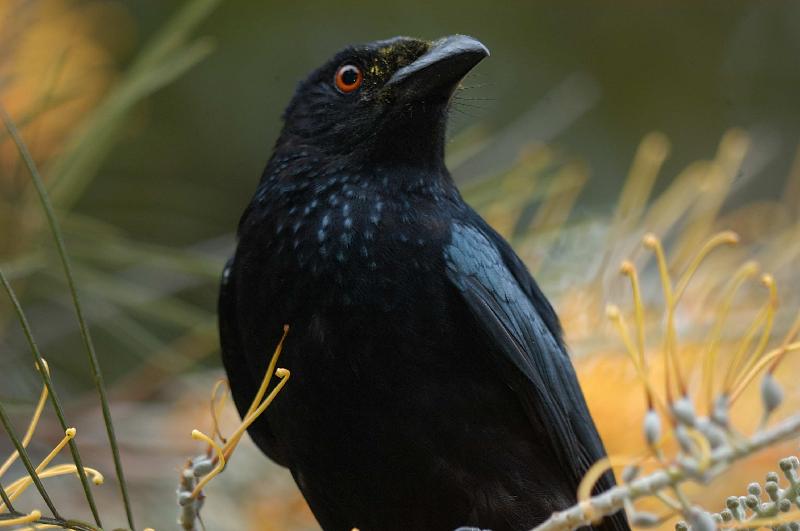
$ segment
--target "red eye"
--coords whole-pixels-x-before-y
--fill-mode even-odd
[[[344,93],[349,93],[354,91],[359,88],[363,80],[363,75],[361,70],[357,66],[350,64],[340,66],[335,75],[335,84],[338,90]]]

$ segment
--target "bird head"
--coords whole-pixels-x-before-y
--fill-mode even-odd
[[[409,165],[430,164],[443,166],[444,141],[448,107],[451,97],[462,79],[476,64],[489,55],[488,49],[476,39],[467,36],[455,35],[432,42],[403,37],[348,47],[340,52],[300,83],[292,100],[284,114],[284,127],[276,148],[309,148],[329,158],[336,157],[368,164],[392,164]]]

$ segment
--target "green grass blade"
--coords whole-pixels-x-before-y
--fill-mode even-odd
[[[44,501],[52,513],[55,518],[62,519],[59,514],[43,485],[30,460],[26,450],[14,431],[9,419],[1,403],[0,406],[0,421],[18,453],[23,464]]]
[[[99,269],[83,267],[76,267],[76,274],[78,278],[91,279],[91,285],[86,285],[85,292],[88,294],[92,293],[142,316],[157,320],[164,324],[174,325],[183,328],[191,328],[197,323],[208,319],[212,314],[197,306],[187,303],[169,293],[153,289],[146,289],[142,286],[138,286],[131,281],[105,274]]]
[[[88,121],[71,140],[64,151],[64,155],[57,160],[49,173],[51,180],[48,184],[51,190],[53,202],[61,208],[68,208],[77,200],[96,173],[115,140],[120,127],[128,113],[138,102],[182,75],[208,55],[212,49],[211,42],[205,38],[186,44],[192,30],[219,4],[221,0],[194,0],[189,2],[164,26],[139,55],[115,89],[92,114]]]
[[[111,448],[118,480],[125,508],[127,520],[131,530],[135,529],[132,511],[112,419],[110,412],[104,380],[89,329],[82,310],[69,258],[67,254],[59,223],[56,218],[42,178],[29,151],[13,122],[6,112],[4,106],[0,105],[0,116],[12,138],[30,174],[40,200],[57,247],[69,288],[79,326],[82,339],[87,352],[91,372],[99,397],[108,439]]]
[[[188,3],[175,15],[171,19],[141,53],[131,69],[132,73],[139,73],[148,70],[162,61],[167,56],[181,46],[187,39],[196,26],[206,19],[222,0],[195,0]]]
[[[208,55],[212,49],[209,42],[201,40],[179,52],[173,57],[144,74],[134,77],[127,77],[96,110],[81,132],[70,141],[65,151],[65,156],[59,159],[50,173],[52,181],[48,184],[52,191],[54,202],[62,209],[69,209],[81,195],[98,170],[104,158],[116,141],[120,126],[131,109],[140,101],[176,79]]]
[[[0,280],[11,302],[27,341],[36,366],[40,368],[45,366],[43,358],[33,335],[28,320],[14,291],[2,270],[0,268]],[[102,526],[99,514],[82,461],[75,439],[71,438],[68,443],[73,460],[86,498],[94,519],[98,526]],[[66,431],[69,426],[65,418],[62,405],[54,388],[49,373],[44,370],[38,370],[40,375],[47,390],[49,398],[57,417],[62,430]]]
[[[7,509],[11,514],[16,512],[5,490],[0,483],[0,499],[5,505]]]

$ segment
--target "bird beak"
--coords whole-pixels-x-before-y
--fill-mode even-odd
[[[415,101],[439,100],[448,101],[458,84],[470,70],[489,54],[489,50],[480,42],[472,37],[460,35],[446,37],[432,43],[428,51],[409,64],[397,70],[385,86],[398,90],[400,98]]]

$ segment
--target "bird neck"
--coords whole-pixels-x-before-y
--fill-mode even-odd
[[[444,161],[445,133],[445,121],[437,119],[427,123],[423,116],[414,121],[386,122],[383,126],[371,140],[363,146],[365,158],[374,164],[390,167],[410,168],[436,175],[448,173]]]
[[[288,137],[284,134],[279,141],[262,177],[262,186],[288,186],[292,188],[303,182],[313,187],[313,183],[344,176],[351,182],[362,182],[364,187],[380,186],[388,193],[401,193],[448,192],[456,187],[444,162],[444,139],[421,141],[411,135],[396,136],[392,142],[381,142],[379,137],[362,145],[353,146],[349,151],[332,151],[308,142],[303,137]]]

